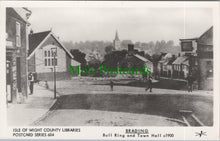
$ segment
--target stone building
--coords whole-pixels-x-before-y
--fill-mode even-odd
[[[181,51],[186,54],[183,54],[188,57],[189,63],[189,73],[192,73],[195,78],[196,76],[196,78],[198,82],[198,89],[205,90],[212,90],[213,88],[213,27],[211,27],[199,37],[198,38],[186,39],[180,39],[181,43]]]
[[[211,27],[205,32],[197,39],[197,47],[198,57],[199,81],[198,80],[199,87],[197,88],[201,89],[212,90],[213,88],[213,27]]]
[[[126,61],[128,65],[127,67],[130,68],[143,68],[144,65],[145,67],[145,71],[150,68],[151,73],[152,75],[154,71],[153,64],[151,61],[144,57],[144,51],[139,51],[136,49],[134,49],[134,45],[133,44],[129,44],[128,47],[128,52],[125,58]]]
[[[173,71],[173,64],[172,64],[175,60],[176,59],[174,54],[173,56],[171,53],[162,53],[160,58],[162,58],[158,61],[157,68],[157,69],[159,76],[166,77],[172,77]]]
[[[28,44],[27,29],[30,24],[27,21],[32,12],[26,8],[6,8],[6,87],[7,101],[10,102],[16,103],[20,103],[24,102],[28,95],[27,92],[27,59],[26,61],[27,55]]]
[[[172,73],[173,78],[184,79],[186,79],[189,74],[189,58],[186,56],[180,56],[178,57],[177,57],[175,61],[171,64],[173,64],[173,75]]]
[[[48,80],[47,81],[53,80],[54,64],[56,68],[56,76],[57,80],[68,79],[72,79],[70,78],[74,75],[70,75],[70,65],[71,65],[75,68],[80,67],[80,63],[74,60],[72,55],[64,46],[56,35],[51,31],[47,31],[35,33],[33,33],[33,30],[29,35],[29,46],[28,67],[28,71],[31,72],[35,72],[37,75],[37,80],[42,81]],[[54,59],[53,52],[54,54],[53,49],[55,49],[56,54]],[[75,74],[76,77],[79,74]]]

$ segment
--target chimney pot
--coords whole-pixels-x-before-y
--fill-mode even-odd
[[[35,32],[31,29],[30,32],[31,35]]]

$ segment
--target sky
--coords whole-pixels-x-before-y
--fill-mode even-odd
[[[96,40],[101,41],[111,41],[114,39],[116,30],[118,31],[119,39],[122,40],[132,40],[133,43],[138,41],[142,42],[159,41],[163,40],[167,41],[169,40],[173,40],[175,44],[179,44],[179,39],[184,38],[191,38],[198,37],[207,30],[213,25],[212,9],[206,8],[142,8],[133,7],[113,8],[107,8],[109,7],[101,8],[90,8],[81,7],[77,8],[29,8],[32,12],[29,22],[31,23],[31,27],[35,33],[52,29],[55,35],[59,36],[62,41],[71,41],[76,42],[89,40],[90,41]]]

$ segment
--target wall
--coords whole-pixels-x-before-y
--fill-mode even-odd
[[[66,52],[61,47],[52,45],[50,44],[46,44],[48,45],[42,45],[42,47],[35,51],[36,72],[39,73],[49,72],[53,72],[53,68],[52,64],[51,66],[45,66],[44,63],[44,51],[47,50],[45,51],[51,50],[51,48],[57,47],[57,58],[58,62],[56,68],[56,72],[65,72],[67,71],[66,64]]]
[[[207,71],[210,69],[212,69],[213,72],[213,66],[211,68],[207,66],[207,61],[211,61],[213,65],[213,28],[212,26],[211,28],[202,35],[198,40],[198,56],[199,74],[199,79],[198,83],[199,85],[199,89],[208,90],[212,90],[213,88],[213,77],[207,77]]]
[[[147,62],[144,64],[146,69],[145,72],[147,69],[148,68],[152,69],[151,70],[151,74],[154,72],[153,63]]]
[[[189,67],[186,65],[182,65],[182,69],[184,77],[185,78],[187,78],[189,71]]]
[[[11,59],[12,69],[12,76],[11,76],[13,80],[12,87],[13,102],[17,101],[16,100],[15,98],[18,98],[17,93],[17,91],[20,92],[21,100],[20,98],[19,102],[23,102],[27,96],[27,74],[26,63],[27,63],[26,59],[27,55],[26,44],[26,22],[21,19],[19,15],[11,8],[7,8],[6,11],[6,32],[8,35],[8,36],[7,40],[11,41],[14,49],[18,49],[18,51],[14,50],[13,51]],[[20,23],[20,27],[21,43],[21,47],[16,47],[16,21]],[[16,59],[18,57],[20,57],[20,61],[18,62],[20,67],[19,71],[17,70]],[[18,74],[15,72],[20,72],[20,81],[18,78]],[[18,89],[18,85],[20,85],[21,89]],[[8,51],[7,47],[6,49],[6,53]]]
[[[35,63],[35,54],[29,59],[28,60],[28,72],[36,72]]]
[[[212,77],[210,78],[207,77],[207,61],[213,61],[213,59],[199,59],[199,79],[198,83],[199,85],[199,89],[204,90],[213,90],[213,79]]]
[[[37,73],[37,80],[40,81],[53,81],[54,79],[54,73],[50,72],[47,72],[43,73]],[[56,79],[57,81],[62,80],[66,80],[71,79],[71,77],[69,73],[70,72],[56,72]]]

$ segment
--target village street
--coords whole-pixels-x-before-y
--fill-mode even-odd
[[[101,2],[51,2],[40,3],[36,2],[13,2],[1,2],[1,9],[4,14],[2,27],[4,36],[2,40],[3,58],[3,86],[0,105],[3,137],[7,139],[63,139],[105,139],[109,140],[122,139],[134,140],[149,139],[173,139],[187,140],[194,139],[217,139],[218,116],[219,101],[219,69],[216,63],[219,63],[218,50],[219,43],[216,39],[219,34],[219,2],[204,2],[198,4],[194,2],[170,2],[166,4],[158,2],[131,2],[127,1]]]
[[[177,24],[179,28],[173,28],[173,23],[181,23],[179,18],[175,19],[168,19],[166,25],[169,25],[169,31],[173,31],[174,35],[167,31],[167,26],[161,24],[161,13],[157,13],[157,10],[149,10],[157,16],[151,20],[158,26],[151,29],[146,24],[150,19],[134,14],[132,10],[120,11],[127,13],[121,17],[117,10],[113,10],[111,18],[118,17],[116,21],[113,20],[106,22],[106,14],[110,12],[103,9],[94,13],[94,8],[85,13],[90,17],[101,16],[99,21],[89,19],[85,16],[84,22],[79,20],[79,25],[72,26],[75,22],[74,17],[71,13],[79,13],[83,11],[78,12],[62,10],[56,14],[64,13],[59,16],[69,15],[67,19],[63,20],[65,24],[53,25],[46,20],[43,29],[37,21],[41,21],[41,9],[15,8],[11,7],[6,9],[6,30],[7,34],[6,57],[6,94],[8,106],[8,113],[9,125],[57,125],[62,126],[66,125],[73,126],[89,125],[94,126],[151,126],[213,126],[213,29],[213,22],[208,22],[204,27],[192,30],[187,29],[192,36],[182,34],[182,24]],[[137,17],[138,22],[146,32],[139,32],[134,26],[131,21]],[[45,19],[50,19],[55,23],[58,23],[57,19],[51,19],[51,17],[57,11],[49,10]],[[196,26],[202,22],[207,21],[213,21],[208,17],[198,20],[198,23],[185,23]],[[94,31],[90,28],[80,27],[82,23],[90,23],[96,27]],[[70,28],[74,27],[82,30],[76,31],[67,30],[66,24],[71,25]],[[192,11],[192,19],[198,17],[199,11],[194,15]],[[58,84],[54,91],[53,80]],[[86,35],[83,31],[86,30],[92,34]],[[162,13],[170,14],[165,8]],[[100,27],[102,27],[106,30],[104,35]],[[148,36],[149,33],[154,33],[154,36]],[[181,12],[174,17],[180,17]],[[55,91],[58,97],[53,97]],[[72,36],[74,32],[78,36]],[[119,27],[124,25],[126,28]],[[148,87],[149,91],[144,90]],[[150,91],[153,86],[153,92]],[[131,15],[135,16],[130,19]]]
[[[103,84],[108,84],[109,80],[94,80],[97,78],[92,78],[92,80],[75,78],[77,79],[73,80],[57,81],[57,89],[58,97],[57,101],[49,113],[34,125],[63,126],[135,126],[186,126],[182,120],[181,114],[179,114],[179,110],[191,110],[199,117],[201,121],[205,121],[205,125],[212,125],[212,121],[208,120],[212,118],[212,110],[210,110],[212,106],[212,96],[211,92],[205,91],[196,91],[192,93],[188,93],[187,91],[178,90],[158,89],[153,89],[153,93],[146,92],[144,87],[118,86],[114,86],[114,90],[110,92],[110,85],[100,85]],[[49,88],[51,91],[53,88],[53,81],[48,82]],[[44,86],[44,82],[40,82],[39,85]]]

